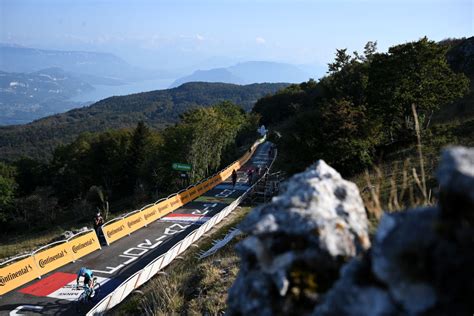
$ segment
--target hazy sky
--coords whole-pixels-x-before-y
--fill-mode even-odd
[[[416,40],[425,35],[434,40],[439,40],[449,37],[468,37],[473,35],[473,0],[408,0],[396,1],[374,0],[357,1],[341,0],[276,0],[209,0],[205,1],[193,0],[128,0],[0,0],[0,41],[40,48],[70,50],[86,50],[112,52],[137,65],[151,64],[155,67],[171,68],[208,62],[210,66],[246,60],[266,60],[287,62],[296,64],[309,63],[325,64],[332,60],[336,48],[346,48],[361,51],[368,40],[378,41],[379,50],[385,51],[391,45]]]

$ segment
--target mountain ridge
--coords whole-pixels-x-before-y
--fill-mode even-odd
[[[192,74],[179,78],[172,83],[171,88],[176,87],[187,82],[218,82],[235,84],[268,83],[288,82],[295,83],[299,83],[308,80],[311,75],[295,65],[284,63],[265,61],[249,61],[238,63],[228,67],[215,68],[204,70],[195,70]]]
[[[45,68],[58,67],[70,72],[86,75],[91,75],[113,79],[127,81],[141,80],[161,77],[165,78],[169,75],[168,72],[161,70],[145,70],[130,64],[115,54],[103,52],[78,51],[55,50],[26,47],[15,45],[0,45],[0,54],[2,58],[0,61],[0,70],[8,72],[13,72],[28,73],[40,70]]]
[[[101,132],[108,129],[127,128],[135,127],[138,121],[143,121],[152,128],[160,129],[178,122],[180,114],[192,108],[209,106],[224,101],[231,101],[249,111],[257,100],[265,95],[272,94],[290,84],[284,83],[241,85],[218,83],[188,83],[176,88],[138,93],[125,96],[110,97],[85,107],[71,110],[65,113],[58,114],[37,120],[25,125],[17,125],[0,127],[0,156],[2,160],[14,160],[24,156],[40,159],[47,159],[57,145],[68,143],[80,134],[86,132]]]

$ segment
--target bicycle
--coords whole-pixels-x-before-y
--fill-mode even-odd
[[[77,286],[78,289],[82,288],[84,290],[83,291],[76,301],[76,312],[77,312],[82,308],[85,306],[89,305],[98,295],[100,291],[100,283],[98,282],[96,277],[93,277],[93,283],[92,290],[90,287],[86,286]]]

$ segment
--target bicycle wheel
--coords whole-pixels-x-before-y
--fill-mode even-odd
[[[94,296],[90,298],[93,299],[97,297],[97,296],[100,292],[100,283],[96,282],[95,281],[94,288]]]
[[[76,313],[78,313],[82,310],[84,305],[87,303],[87,299],[88,295],[87,295],[86,291],[83,291],[79,297],[77,298],[76,303]]]

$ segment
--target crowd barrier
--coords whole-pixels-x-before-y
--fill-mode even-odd
[[[154,203],[146,206],[139,210],[126,214],[122,217],[116,218],[102,225],[102,231],[108,245],[124,237],[162,217],[168,214],[191,201],[195,198],[203,194],[222,182],[225,179],[229,177],[234,169],[237,170],[247,162],[253,154],[258,146],[264,139],[254,143],[246,153],[238,160],[234,162],[221,171],[210,177],[198,183]]]
[[[28,254],[15,257],[0,264],[0,296],[47,273],[101,248],[95,231],[90,230],[71,237],[71,238],[46,245]],[[229,176],[234,169],[238,169],[248,161],[259,144],[266,139],[262,138],[254,143],[248,151],[238,160],[214,175],[165,198],[145,206],[140,209],[105,223],[102,227],[102,231],[108,245],[114,242],[166,215],[213,188]]]
[[[184,251],[192,244],[235,209],[253,188],[256,184],[251,187],[241,196],[198,228],[190,233],[165,253],[155,259],[142,269],[138,271],[123,282],[93,307],[86,315],[89,316],[101,315],[121,302],[133,291],[138,288],[149,280],[165,267],[175,258]],[[265,174],[269,172],[276,157],[276,154]]]
[[[52,243],[42,247],[28,254],[13,258],[0,264],[0,296],[36,278],[38,278],[59,267],[76,260],[96,250],[101,248],[96,233],[92,229],[75,235],[68,239]]]

